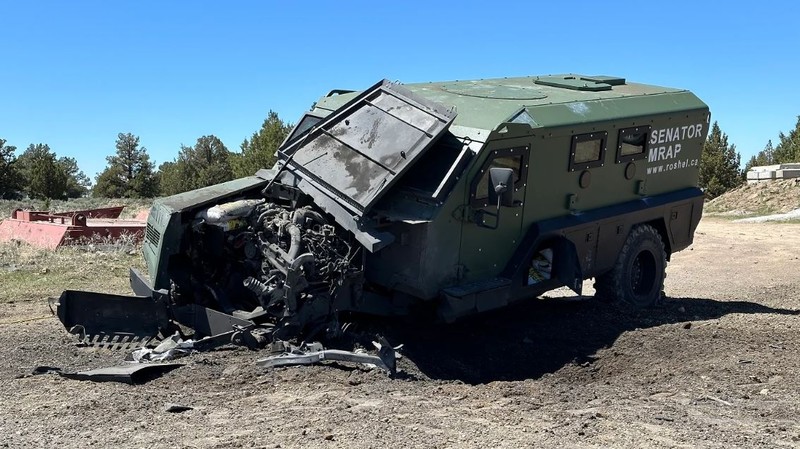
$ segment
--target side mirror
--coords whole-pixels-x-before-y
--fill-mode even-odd
[[[509,207],[514,205],[513,195],[514,175],[514,170],[510,168],[493,167],[489,169],[490,185],[488,190],[488,199],[490,203],[498,205],[498,210],[500,206]]]

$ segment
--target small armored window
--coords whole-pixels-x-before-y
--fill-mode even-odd
[[[475,176],[471,182],[470,189],[470,199],[472,204],[477,207],[483,207],[488,206],[489,190],[491,182],[490,177],[490,168],[510,168],[513,172],[513,187],[515,192],[525,188],[527,173],[528,154],[529,146],[521,147],[506,149],[492,151],[489,159],[484,162],[480,170]]]
[[[581,142],[577,142],[575,146],[574,163],[578,164],[598,161],[600,158],[602,146],[602,140],[597,139],[595,140],[590,140]]]
[[[603,166],[606,148],[607,134],[605,131],[572,136],[569,171],[572,171]]]
[[[515,186],[518,184],[521,177],[522,167],[522,155],[510,156],[497,157],[492,160],[489,166],[484,169],[480,177],[475,194],[475,200],[484,200],[488,198],[489,179],[489,168],[499,167],[500,168],[511,168],[514,172],[514,182]]]
[[[638,127],[624,128],[619,131],[619,138],[616,157],[616,163],[628,162],[645,158],[647,153],[648,137],[650,133],[650,126],[640,126]]]
[[[301,137],[305,136],[308,132],[322,120],[322,118],[308,113],[306,113],[301,119],[299,123],[295,126],[290,135],[286,138],[281,147],[285,147],[290,144],[296,141]],[[291,154],[296,148],[288,152],[287,154]]]

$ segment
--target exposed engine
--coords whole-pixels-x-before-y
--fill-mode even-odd
[[[352,299],[354,290],[361,287],[363,268],[363,255],[360,245],[353,244],[346,233],[310,207],[294,209],[264,200],[244,199],[211,207],[198,213],[182,246],[191,261],[191,274],[187,283],[176,282],[177,299],[181,302],[191,302],[234,315],[247,314],[248,318],[274,325],[273,338],[283,340],[297,336],[311,337],[321,331],[336,332],[336,305]],[[186,286],[191,289],[191,298],[187,298]]]

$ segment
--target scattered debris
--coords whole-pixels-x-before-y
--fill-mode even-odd
[[[268,347],[273,355],[257,361],[258,366],[269,367],[317,363],[327,360],[332,360],[365,364],[378,367],[393,376],[396,372],[397,352],[403,345],[394,348],[382,337],[372,342],[379,355],[372,355],[363,350],[349,351],[338,349],[327,349],[320,343],[294,345],[277,337],[294,322],[269,322],[270,313],[259,307],[251,312],[233,311],[226,313],[195,304],[177,305],[168,291],[153,291],[136,270],[130,269],[131,286],[138,296],[127,296],[68,290],[51,304],[51,309],[69,332],[79,336],[78,345],[112,349],[133,350],[125,360],[136,363],[126,366],[66,375],[68,377],[93,380],[111,380],[132,383],[137,383],[133,375],[140,369],[156,366],[167,366],[171,364],[154,364],[146,362],[162,362],[184,356],[194,351],[205,351],[232,344],[256,350]],[[341,328],[335,321],[319,323],[327,335],[339,335],[349,332],[346,325]],[[185,339],[178,325],[194,330],[193,339]]]
[[[728,401],[726,401],[717,397],[708,395],[706,395],[699,398],[697,399],[700,400],[709,400],[728,406],[733,406],[734,404]]]
[[[396,350],[387,342],[385,338],[381,337],[378,342],[373,342],[378,352],[378,356],[370,355],[364,352],[348,351],[332,349],[324,349],[320,343],[314,343],[297,347],[284,342],[286,349],[280,354],[269,356],[256,362],[258,366],[269,368],[294,365],[309,365],[319,363],[326,360],[350,362],[375,366],[382,369],[392,376],[396,375]]]
[[[194,347],[194,340],[188,340],[184,341],[177,333],[172,336],[164,340],[154,349],[146,348],[141,348],[134,351],[130,354],[131,361],[142,363],[152,361],[165,361],[180,357],[189,353]]]
[[[58,367],[46,366],[38,366],[34,368],[30,374],[33,375],[48,374],[52,373],[56,374],[60,374],[61,370],[62,369]]]
[[[160,376],[165,373],[184,365],[179,363],[162,363],[144,364],[135,363],[120,366],[98,369],[74,373],[58,373],[63,377],[76,380],[87,380],[97,382],[118,382],[132,384],[137,384],[142,383]]]
[[[165,406],[164,410],[167,412],[172,413],[181,413],[187,411],[193,410],[194,408],[190,406],[183,405],[174,403],[166,403]]]

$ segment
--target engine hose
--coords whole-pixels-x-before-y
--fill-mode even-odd
[[[306,253],[299,256],[293,260],[290,266],[292,270],[295,270],[301,266],[302,264],[314,262],[315,258],[312,253]]]
[[[327,224],[327,222],[322,215],[317,212],[308,209],[302,208],[294,211],[292,219],[293,223],[297,225],[303,225],[306,219],[310,219],[322,225]]]
[[[257,223],[263,227],[266,227],[267,223],[265,221],[269,218],[275,215],[276,215],[282,211],[280,208],[274,208],[265,211],[260,214],[256,222]]]
[[[296,259],[302,248],[301,231],[299,227],[293,223],[286,223],[284,230],[289,233],[290,237],[291,244],[288,253],[288,258],[287,262],[294,263],[292,262]]]

